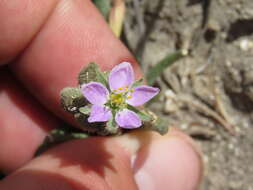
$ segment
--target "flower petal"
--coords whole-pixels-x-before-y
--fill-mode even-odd
[[[104,122],[109,120],[112,116],[112,114],[109,108],[104,106],[98,105],[93,105],[91,109],[91,111],[90,115],[88,119],[88,122],[92,123],[93,122]]]
[[[102,105],[106,103],[107,99],[107,98],[109,94],[108,90],[100,83],[96,82],[90,82],[90,83],[82,85],[81,88],[81,90],[84,96],[91,104],[98,105]]]
[[[131,129],[140,127],[142,123],[138,115],[134,112],[127,109],[123,109],[123,110],[117,113],[115,117],[115,119],[118,125],[122,128],[124,128]]]
[[[133,69],[130,63],[126,62],[122,62],[122,63],[114,67],[110,73],[109,78],[109,85],[111,90],[114,90],[128,86],[129,87],[134,81],[134,74]]]
[[[126,102],[131,105],[134,106],[139,106],[147,102],[159,93],[160,90],[157,88],[152,87],[144,85],[142,85],[132,90],[134,91],[130,94],[130,96],[132,98],[127,99]]]

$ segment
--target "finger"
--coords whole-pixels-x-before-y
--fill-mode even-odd
[[[57,5],[53,12],[44,25],[39,34],[35,37],[33,41],[18,61],[12,65],[13,71],[17,74],[19,78],[38,99],[47,107],[65,119],[66,117],[62,111],[59,101],[59,93],[62,88],[69,86],[77,86],[77,76],[82,67],[93,61],[97,62],[103,69],[108,69],[113,67],[113,65],[117,64],[121,61],[126,60],[133,62],[133,58],[129,52],[120,41],[116,39],[104,21],[102,17],[90,1],[76,0],[61,0]],[[134,65],[137,72],[139,71],[135,63]]]
[[[202,169],[200,157],[196,150],[186,138],[175,133],[162,137],[156,134],[148,132],[144,132],[137,134],[127,135],[115,138],[91,138],[75,141],[71,141],[53,149],[30,163],[19,171],[3,180],[2,184],[0,184],[1,189],[5,189],[12,190],[18,187],[22,189],[45,189],[50,190],[59,187],[64,190],[75,189],[123,189],[168,190],[196,190],[199,183]]]
[[[23,1],[15,0],[0,0],[0,26],[1,30],[0,41],[0,64],[6,63],[16,57],[19,53],[25,49],[32,40],[34,36],[38,33],[41,27],[56,5],[56,0],[45,1],[29,0],[21,0]]]
[[[56,187],[62,187],[59,189],[99,189],[103,190],[110,189],[136,189],[136,185],[133,177],[131,173],[129,155],[118,145],[107,138],[89,138],[87,139],[68,142],[53,149],[39,158],[33,161],[13,175],[6,179],[0,189],[7,189],[9,190],[14,189],[19,186],[19,188],[28,190],[33,189],[41,189],[40,185],[43,184],[43,189],[52,190]],[[17,185],[11,185],[15,183]]]
[[[100,16],[90,2],[82,1],[59,1],[41,2],[30,0],[25,0],[21,2],[15,1],[0,1],[0,9],[1,18],[7,18],[0,20],[1,29],[0,44],[1,60],[12,59],[23,50],[25,55],[20,55],[20,60],[16,62],[17,67],[13,64],[14,70],[18,73],[20,77],[27,85],[32,93],[43,99],[43,104],[51,108],[56,112],[60,109],[58,102],[58,94],[61,88],[70,85],[76,84],[76,75],[83,65],[83,61],[89,61],[93,60],[102,62],[102,65],[105,69],[110,67],[121,59],[132,59],[130,54],[120,42],[115,39]],[[8,127],[8,135],[4,135],[9,140],[4,152],[9,152],[4,154],[2,163],[5,171],[10,171],[18,167],[29,158],[37,145],[43,139],[44,134],[37,138],[37,143],[26,143],[33,146],[32,151],[28,148],[22,151],[30,152],[29,155],[21,154],[26,157],[21,159],[19,163],[15,162],[18,160],[12,156],[15,150],[19,150],[19,144],[14,142],[21,142],[21,140],[17,141],[10,140],[10,134],[13,134],[10,127]],[[3,99],[5,107],[14,105],[13,100],[8,102],[5,95]],[[8,121],[8,126],[15,125],[15,120],[6,119],[1,122]],[[16,116],[21,119],[20,123],[24,122],[32,116],[20,117]],[[23,108],[17,108],[17,115],[22,115]],[[23,132],[21,134],[27,134],[26,128],[19,127]],[[29,119],[30,124],[37,124],[33,119]],[[25,101],[24,105],[30,105],[30,103]],[[17,136],[11,136],[16,140]],[[31,135],[28,137],[32,138],[35,136]],[[9,115],[6,111],[4,115]],[[1,127],[6,130],[7,127]],[[13,160],[9,159],[10,155]],[[24,142],[32,142],[28,140]],[[12,112],[16,111],[13,108]]]
[[[20,86],[6,69],[2,69],[0,72],[0,137],[1,141],[0,146],[0,170],[7,173],[12,171],[20,167],[32,158],[34,153],[39,145],[43,140],[48,130],[56,127],[58,122],[53,117],[48,114],[46,110],[42,108],[40,104],[39,104],[23,89]]]
[[[163,138],[157,135],[152,139],[154,143],[144,146],[139,152],[135,160],[133,165],[134,175],[139,188],[140,189],[151,190],[155,189],[168,190],[166,189],[175,190],[196,190],[201,182],[203,169],[202,162],[202,158],[199,149],[192,140],[191,138],[181,132],[172,129],[167,137]],[[146,143],[147,139],[142,142]]]

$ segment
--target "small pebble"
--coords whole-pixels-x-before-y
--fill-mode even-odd
[[[242,39],[244,40],[241,40],[239,45],[241,50],[243,51],[247,51],[253,48],[253,42],[247,39]]]

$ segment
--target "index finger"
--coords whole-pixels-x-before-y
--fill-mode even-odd
[[[68,86],[77,86],[77,75],[82,67],[93,61],[97,63],[104,69],[109,69],[123,60],[133,62],[135,70],[139,73],[140,72],[132,56],[126,48],[112,33],[106,24],[104,20],[90,1],[76,0],[61,0],[58,4],[39,32],[17,61],[11,65],[13,71],[31,92],[34,95],[49,109],[55,113],[66,119],[66,115],[62,111],[59,100],[59,94],[61,89]]]

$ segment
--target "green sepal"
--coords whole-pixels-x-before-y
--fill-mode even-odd
[[[102,83],[103,84],[108,88],[106,89],[109,89],[108,78],[109,73],[107,72],[101,72],[99,69],[97,72],[98,82]]]
[[[60,129],[56,129],[52,130],[48,136],[46,136],[43,142],[39,148],[37,150],[35,154],[35,156],[37,156],[41,154],[50,148],[54,146],[70,140],[77,139],[81,139],[89,137],[90,136],[86,133],[78,131],[80,130],[69,128],[58,128]]]
[[[90,82],[99,82],[108,87],[107,76],[107,72],[101,72],[98,65],[96,63],[92,62],[87,66],[88,67],[83,68],[79,74],[78,78],[79,84],[79,85],[86,84]]]
[[[151,123],[150,129],[154,131],[156,131],[162,135],[165,135],[168,131],[168,121],[167,123],[166,119],[161,118],[157,118],[154,122]]]
[[[88,83],[92,81],[96,81],[97,80],[97,76],[96,72],[97,66],[96,64],[92,62],[93,63],[91,63],[86,67],[83,68],[80,72],[78,76],[78,80],[80,85]]]
[[[89,115],[91,111],[91,108],[89,106],[86,106],[79,108],[79,112],[85,115]]]
[[[140,110],[130,105],[127,105],[127,107],[128,109],[133,111],[139,116],[142,121],[146,122],[150,122],[154,120],[154,116],[147,111],[143,110]]]
[[[161,134],[162,135],[166,134],[168,131],[168,122],[164,119],[160,118],[157,116],[152,112],[148,110],[140,110],[130,105],[129,105],[126,107],[130,110],[134,111],[139,116],[143,123],[142,127],[141,128],[148,130],[152,130],[157,132]]]
[[[119,127],[115,121],[114,117],[113,117],[106,123],[106,127],[105,127],[109,134],[118,134],[119,130]]]
[[[140,78],[140,79],[134,82],[132,86],[132,88],[135,88],[139,86],[143,83],[144,79],[142,78]]]
[[[162,135],[165,135],[168,131],[168,123],[165,119],[161,118],[160,118],[156,116],[156,118],[151,122],[144,122],[142,127],[140,127],[146,130],[150,130],[155,131]]]
[[[145,111],[141,111],[137,112],[137,113],[141,119],[142,121],[147,122],[152,122],[154,120],[154,116],[149,113]]]
[[[80,88],[74,88],[69,87],[65,88],[60,92],[61,102],[62,105],[65,110],[69,112],[74,113],[78,111],[78,108],[83,106],[87,104],[88,103],[81,92]]]

